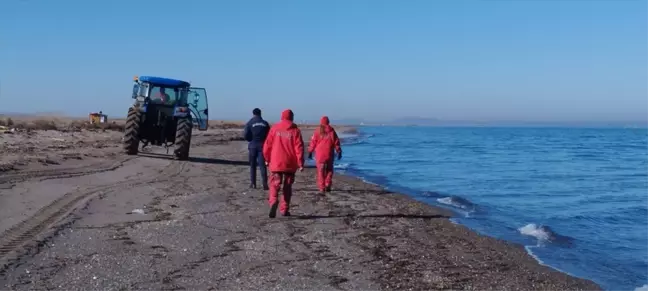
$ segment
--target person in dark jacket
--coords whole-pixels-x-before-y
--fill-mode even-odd
[[[258,107],[253,110],[253,116],[247,123],[244,130],[244,137],[248,142],[250,173],[250,177],[251,181],[250,188],[256,188],[256,168],[259,167],[264,190],[268,190],[268,182],[267,171],[265,161],[263,154],[263,146],[271,126],[261,117],[261,111]]]

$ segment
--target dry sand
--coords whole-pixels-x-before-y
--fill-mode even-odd
[[[540,265],[519,246],[477,234],[448,220],[449,212],[414,201],[403,195],[388,192],[350,177],[336,175],[332,193],[322,196],[316,193],[313,168],[298,174],[290,217],[268,218],[267,195],[263,190],[249,190],[246,144],[240,140],[241,130],[234,126],[195,133],[190,161],[175,161],[161,148],[151,147],[150,151],[135,157],[121,154],[121,132],[109,130],[51,131],[14,132],[0,135],[1,162],[0,185],[0,290],[385,290],[389,289],[406,290],[601,290],[595,283],[566,275]]]

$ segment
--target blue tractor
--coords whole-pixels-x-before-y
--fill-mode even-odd
[[[148,145],[163,146],[167,148],[167,152],[170,147],[174,146],[174,154],[177,159],[184,160],[189,158],[192,130],[195,124],[201,132],[208,129],[208,107],[206,89],[191,87],[189,82],[165,78],[148,76],[134,77],[133,92],[132,97],[135,101],[129,109],[124,134],[124,149],[127,155],[137,155],[140,143],[143,143],[142,149]]]

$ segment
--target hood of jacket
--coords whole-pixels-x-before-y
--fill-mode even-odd
[[[275,125],[272,127],[276,127],[279,129],[284,129],[297,128],[297,126],[293,121],[294,116],[293,112],[289,109],[282,111],[281,117],[281,121],[279,122]]]
[[[285,109],[281,114],[281,120],[283,121],[287,120],[292,122],[294,118],[294,113],[289,109]]]
[[[329,125],[330,123],[330,121],[328,117],[326,116],[322,116],[320,120],[320,124],[323,125]]]

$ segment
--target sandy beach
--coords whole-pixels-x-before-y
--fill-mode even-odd
[[[267,192],[249,189],[246,143],[240,140],[241,129],[233,126],[215,127],[205,132],[195,132],[189,161],[175,161],[163,148],[153,147],[137,156],[127,156],[121,153],[121,131],[100,129],[12,131],[0,132],[0,252],[0,289],[5,290],[602,290],[591,281],[572,277],[539,264],[521,246],[481,235],[450,221],[451,212],[424,204],[351,177],[336,175],[332,193],[322,196],[316,193],[314,168],[299,173],[294,189],[292,217],[268,218]],[[303,134],[306,142],[312,130],[305,129]]]

